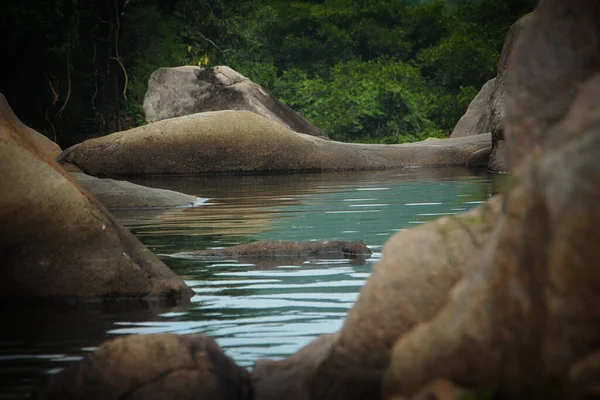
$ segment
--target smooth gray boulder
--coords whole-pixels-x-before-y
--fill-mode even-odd
[[[219,66],[212,68],[204,68],[193,66],[184,66],[172,68],[160,68],[151,75],[144,101],[144,108],[147,122],[154,122],[165,119],[208,111],[231,110],[247,110],[279,123],[296,132],[303,133],[327,139],[327,135],[300,114],[281,102],[258,85],[241,74],[226,66]]]
[[[512,25],[507,35],[497,67],[496,77],[485,83],[455,127],[449,138],[463,137],[487,133],[491,133],[492,137],[491,144],[491,152],[488,158],[487,169],[493,172],[507,172],[508,168],[505,157],[504,128],[505,113],[506,71],[513,53],[513,49],[523,29],[528,22],[532,13],[524,16]]]
[[[470,136],[490,132],[490,120],[492,112],[491,106],[492,106],[491,98],[496,88],[496,78],[492,78],[484,84],[476,96],[469,105],[467,110],[458,122],[451,134],[449,138],[454,138]]]
[[[112,209],[147,208],[157,208],[188,207],[197,206],[203,203],[207,199],[170,190],[152,188],[125,181],[98,178],[79,172],[72,172],[71,175],[87,192],[91,194],[107,208]]]
[[[367,170],[408,167],[433,167],[452,166],[467,167],[472,154],[490,146],[490,134],[454,139],[430,139],[420,142],[394,145],[341,143],[294,132],[282,125],[248,111],[215,111],[164,120],[102,137],[91,139],[67,149],[61,156],[61,161],[74,164],[86,173],[94,176],[159,175],[264,172],[281,172],[355,170]]]

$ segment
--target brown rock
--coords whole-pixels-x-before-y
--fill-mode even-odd
[[[146,120],[150,122],[208,111],[231,110],[243,110],[250,111],[276,122],[280,123],[293,131],[327,139],[327,135],[311,123],[304,117],[268,93],[260,86],[227,66],[219,66],[209,69],[192,66],[184,66],[173,68],[160,68],[151,75],[144,101],[144,110],[146,114]]]
[[[127,398],[132,400],[169,399],[244,400],[253,398],[249,375],[245,369],[237,366],[233,360],[226,356],[213,339],[200,335],[181,336],[169,334],[163,335],[136,335],[119,338],[106,342],[97,350],[82,361],[71,365],[57,375],[53,377],[34,395],[34,399],[45,400],[57,399],[115,400]]]
[[[71,175],[86,191],[92,195],[107,208],[112,209],[139,208],[157,208],[188,207],[199,205],[205,200],[198,197],[170,190],[158,189],[135,184],[125,181],[98,178],[82,173],[72,172]]]
[[[525,25],[529,23],[532,13],[524,16],[512,25],[507,35],[498,64],[496,77],[486,82],[469,106],[466,112],[457,124],[450,137],[461,137],[491,132],[492,136],[492,149],[487,167],[492,172],[503,172],[507,171],[504,148],[504,109],[506,86],[506,70],[514,51],[515,44]]]
[[[316,372],[318,365],[328,356],[332,346],[338,335],[330,334],[322,335],[291,356],[282,361],[260,360],[255,363],[252,374],[252,379],[255,392],[255,400],[276,400],[280,399],[293,400],[310,400],[309,381]]]
[[[483,242],[499,211],[499,198],[494,198],[489,203],[458,217],[444,218],[397,234],[384,245],[383,258],[374,268],[356,303],[349,313],[343,327],[334,343],[328,345],[327,355],[317,367],[311,366],[309,372],[300,365],[295,368],[293,356],[286,360],[290,376],[285,378],[285,382],[294,382],[293,371],[298,370],[302,376],[301,381],[305,382],[303,392],[309,391],[311,398],[326,399],[350,399],[379,398],[381,394],[381,379],[388,361],[391,347],[395,340],[423,320],[433,317],[445,303],[450,289],[467,271],[465,261]]]
[[[190,174],[281,171],[321,171],[398,168],[408,166],[434,167],[445,166],[466,166],[471,155],[482,148],[489,147],[490,135],[451,139],[438,139],[421,142],[395,145],[353,144],[336,142],[293,132],[281,125],[248,111],[216,111],[165,120],[98,138],[88,140],[63,152],[60,161],[73,163],[87,173],[94,176],[142,175],[163,174]]]
[[[349,256],[370,255],[372,251],[361,241],[356,241],[352,242],[337,240],[311,241],[306,241],[300,242],[296,241],[274,240],[261,240],[245,244],[233,246],[224,249],[206,250],[191,252],[189,254],[210,258],[233,257],[263,257],[267,258],[272,257],[315,256],[337,254]]]
[[[0,259],[2,263],[0,285],[0,296],[38,297],[47,296],[103,297],[120,296],[128,297],[167,296],[174,299],[188,296],[192,291],[173,272],[114,220],[96,200],[91,197],[55,162],[40,155],[41,150],[31,139],[26,128],[15,116],[4,98],[0,95],[0,194]]]
[[[497,69],[496,84],[491,96],[489,128],[492,135],[492,152],[488,167],[489,170],[495,172],[504,172],[508,171],[506,161],[504,138],[505,106],[507,71],[508,66],[513,56],[516,43],[522,33],[525,26],[529,24],[534,13],[530,13],[522,17],[512,25],[508,32],[498,64]]]
[[[386,383],[386,391],[391,395],[413,395],[432,379],[443,378],[479,389],[496,388],[496,398],[580,398],[597,393],[600,381],[597,345],[600,341],[600,271],[598,267],[600,231],[600,107],[597,100],[600,92],[600,75],[586,83],[564,120],[542,136],[556,140],[544,146],[544,152],[532,155],[517,171],[505,199],[502,215],[484,246],[472,259],[470,272],[454,290],[449,304],[433,319],[420,325],[396,342]],[[561,7],[552,0],[539,4],[560,12]]]
[[[435,381],[428,385],[418,394],[411,400],[456,400],[477,399],[476,393],[456,386],[453,383],[446,380],[441,379]]]
[[[507,78],[507,90],[511,93],[506,102],[506,112],[510,119],[506,126],[507,153],[509,170],[513,171],[530,155],[551,146],[550,128],[563,118],[576,96],[581,85],[600,70],[600,3],[580,0],[570,2],[552,1],[541,1],[522,34],[522,38],[516,43]]]

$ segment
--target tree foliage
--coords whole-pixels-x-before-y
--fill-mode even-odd
[[[494,75],[502,44],[511,23],[534,8],[535,0],[298,0],[292,1],[262,0],[6,0],[0,10],[0,33],[5,40],[7,72],[0,80],[0,89],[24,121],[57,141],[64,147],[82,140],[144,123],[142,105],[149,75],[159,67],[189,64],[207,66],[226,64],[263,86],[308,118],[332,137],[339,140],[395,143],[448,134],[480,87]]]

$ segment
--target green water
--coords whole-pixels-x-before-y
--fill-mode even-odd
[[[194,289],[195,294],[190,305],[167,309],[152,305],[125,302],[99,303],[84,305],[47,305],[43,308],[20,307],[3,304],[4,328],[0,344],[0,399],[24,397],[44,378],[83,356],[108,338],[131,333],[203,333],[211,336],[241,365],[250,366],[259,358],[279,359],[291,354],[318,335],[338,330],[375,263],[381,256],[382,246],[391,235],[438,217],[464,211],[486,200],[495,189],[496,182],[490,176],[472,174],[462,169],[416,170],[261,176],[234,176],[135,180],[138,183],[190,193],[208,199],[201,207],[185,209],[113,211],[117,218]],[[308,260],[298,265],[283,261],[268,264],[242,263],[231,261],[209,262],[177,255],[182,252],[223,247],[254,241],[260,239],[309,240],[363,240],[374,254],[363,263],[346,260]]]

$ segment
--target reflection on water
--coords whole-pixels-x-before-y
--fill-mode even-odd
[[[210,199],[203,207],[185,209],[159,210],[114,211],[117,218],[158,255],[193,288],[195,294],[189,306],[176,309],[134,305],[118,307],[95,304],[84,306],[48,306],[41,308],[3,306],[4,326],[0,343],[0,399],[22,397],[44,376],[83,356],[106,339],[118,335],[137,333],[202,333],[212,336],[241,365],[250,366],[258,358],[280,358],[289,355],[318,335],[340,329],[347,311],[353,304],[374,263],[380,258],[382,245],[394,233],[439,217],[463,211],[483,202],[493,191],[494,182],[488,175],[470,175],[465,170],[436,169],[343,173],[138,179],[136,183],[180,191]],[[292,262],[281,259],[274,265],[263,265],[247,261],[205,261],[189,257],[178,257],[177,253],[216,248],[245,243],[259,239],[306,240],[363,240],[374,253],[362,263],[345,260],[314,259]]]

